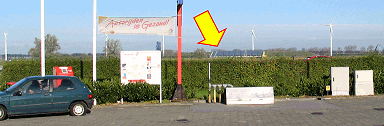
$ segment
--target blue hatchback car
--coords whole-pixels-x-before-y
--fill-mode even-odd
[[[58,76],[48,75],[44,77],[40,76],[35,76],[27,77],[17,82],[7,89],[0,92],[0,120],[4,120],[10,115],[16,115],[35,114],[44,113],[67,112],[73,116],[82,116],[89,112],[93,104],[92,94],[88,87],[80,80],[74,76]]]

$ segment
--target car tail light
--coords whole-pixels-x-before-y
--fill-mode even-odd
[[[90,99],[93,97],[92,94],[89,94],[88,97]]]

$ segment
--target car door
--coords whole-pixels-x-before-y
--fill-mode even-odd
[[[57,111],[67,111],[72,101],[76,100],[77,96],[78,97],[75,92],[76,87],[72,81],[68,79],[53,79],[53,89],[52,93],[53,99],[53,108]]]
[[[50,84],[49,84],[47,79],[34,79],[29,81],[22,86],[18,88],[12,96],[10,96],[10,106],[9,111],[14,114],[39,113],[46,112],[50,112],[53,110],[52,107],[52,95],[50,91]],[[17,92],[19,91],[21,95],[17,95],[16,92]]]

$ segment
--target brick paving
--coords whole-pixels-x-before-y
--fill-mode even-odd
[[[379,110],[384,107],[384,96],[370,96],[368,97],[341,97],[324,100],[306,99],[277,99],[274,105],[226,105],[218,103],[179,103],[157,104],[131,104],[104,106],[96,106],[89,115],[78,117],[74,117],[62,114],[31,116],[15,117],[0,122],[0,125],[50,125],[81,125],[104,126],[111,125],[115,126],[146,125],[160,126],[167,125],[175,126],[184,125],[192,126],[211,125],[225,126],[228,125],[236,125],[242,126],[247,125],[269,125],[274,126],[278,125],[309,126],[317,125],[321,126],[326,125],[384,125],[384,110]],[[323,113],[316,115],[310,113]]]

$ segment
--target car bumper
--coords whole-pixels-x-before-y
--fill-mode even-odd
[[[92,99],[86,99],[85,102],[87,105],[88,109],[91,109],[93,105],[94,100]]]

